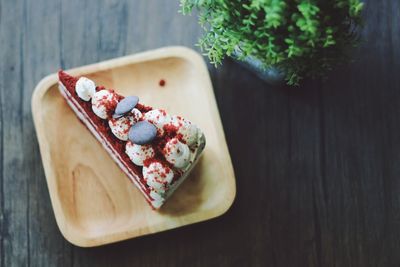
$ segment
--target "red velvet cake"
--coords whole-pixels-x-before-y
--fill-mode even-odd
[[[125,97],[103,86],[96,86],[94,82],[84,77],[72,77],[60,69],[59,74],[59,90],[69,105],[79,118],[102,145],[118,165],[143,194],[150,205],[155,209],[160,208],[165,201],[186,178],[197,161],[205,145],[205,136],[197,126],[179,116],[170,115],[161,109],[157,109],[141,104],[138,97],[134,96]]]

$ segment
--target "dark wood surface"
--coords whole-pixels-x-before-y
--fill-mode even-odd
[[[61,236],[54,219],[37,144],[30,107],[32,91],[41,78],[61,67],[69,68],[167,45],[184,45],[193,47],[201,31],[194,16],[184,17],[177,13],[178,0],[104,1],[0,0],[0,261],[2,267],[17,266],[293,266],[400,266],[400,2],[396,0],[366,1],[364,43],[354,54],[354,63],[331,72],[327,81],[305,81],[300,88],[271,88],[233,61],[227,60],[217,69],[210,67],[213,83],[237,178],[237,198],[229,212],[218,219],[154,235],[97,248],[85,249],[72,246]]]

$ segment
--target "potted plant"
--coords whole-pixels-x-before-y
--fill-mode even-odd
[[[268,81],[276,83],[283,79],[288,85],[297,85],[303,77],[323,76],[326,72],[345,60],[348,48],[354,46],[358,39],[356,32],[357,26],[361,24],[361,11],[364,4],[358,0],[215,0],[181,0],[181,10],[183,14],[188,14],[197,8],[199,15],[199,22],[206,31],[200,39],[198,44],[213,64],[220,64],[225,56],[231,56],[245,63],[258,73],[263,78]]]

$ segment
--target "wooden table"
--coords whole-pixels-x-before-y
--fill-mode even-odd
[[[400,266],[400,2],[395,0],[366,1],[364,43],[354,54],[355,62],[332,72],[327,81],[305,81],[300,88],[273,89],[231,60],[226,60],[221,68],[210,70],[237,178],[237,198],[230,211],[218,219],[154,235],[97,248],[85,249],[75,247],[64,240],[56,226],[43,171],[31,115],[30,102],[33,88],[42,77],[61,68],[69,68],[167,45],[184,45],[193,47],[201,31],[194,17],[178,15],[178,0],[100,1],[0,0],[0,205],[0,266],[276,266]]]

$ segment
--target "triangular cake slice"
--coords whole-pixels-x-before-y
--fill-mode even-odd
[[[142,193],[149,204],[155,209],[160,208],[165,201],[188,176],[199,157],[205,146],[205,137],[201,130],[195,125],[179,116],[171,115],[161,109],[154,109],[139,102],[139,98],[135,96],[124,97],[111,89],[96,85],[93,80],[83,77],[73,77],[60,69],[59,74],[59,90],[77,116],[103,146],[112,158]]]

